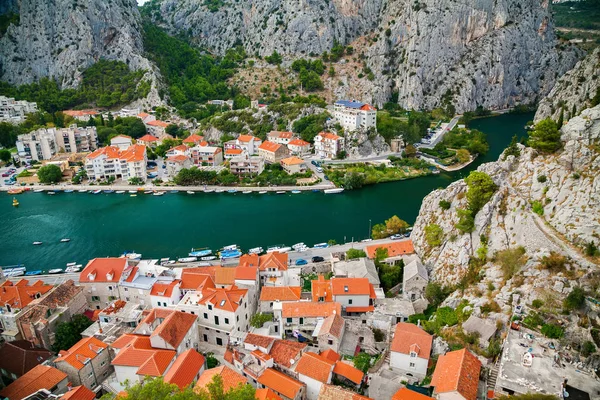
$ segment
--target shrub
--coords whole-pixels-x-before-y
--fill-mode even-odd
[[[585,302],[585,293],[581,287],[575,287],[563,301],[563,305],[565,309],[570,311],[580,309],[584,306]]]
[[[491,198],[497,189],[497,187],[489,175],[483,172],[473,170],[465,180],[468,186],[467,197],[469,208],[473,215],[474,216]]]
[[[540,183],[545,183],[547,181],[547,177],[544,175],[540,175],[537,177],[537,181]]]
[[[585,341],[581,347],[581,354],[585,357],[586,357],[596,352],[596,347],[593,342],[589,341]]]
[[[543,325],[544,321],[541,315],[536,312],[530,312],[523,320],[523,324],[531,328],[537,329],[538,326]]]
[[[377,342],[383,342],[385,339],[385,334],[382,330],[377,328],[373,328],[372,330],[374,335],[374,340]]]
[[[256,328],[261,328],[264,324],[265,323],[273,320],[273,314],[259,313],[258,314],[254,314],[251,318],[250,323],[250,325]]]
[[[541,216],[544,215],[544,208],[541,202],[537,200],[536,200],[531,203],[532,207],[532,211]]]
[[[355,367],[365,373],[366,373],[371,365],[371,357],[369,354],[361,352],[353,358],[353,363]]]
[[[425,237],[427,242],[429,246],[434,247],[441,245],[443,237],[443,230],[439,225],[435,224],[430,224],[425,227]]]
[[[541,332],[543,335],[549,338],[556,339],[562,338],[564,335],[564,329],[561,327],[555,324],[544,324],[542,327]]]
[[[539,299],[536,299],[532,301],[531,306],[534,308],[538,309],[544,305],[544,303],[543,301]]]
[[[448,210],[451,206],[451,202],[444,200],[440,200],[439,204],[440,208],[445,209],[443,210]]]
[[[449,290],[443,288],[439,283],[435,282],[429,282],[425,289],[425,297],[429,302],[432,306],[436,307],[444,301],[449,294]]]
[[[557,125],[552,119],[548,118],[539,122],[532,131],[529,132],[529,136],[528,145],[531,147],[543,152],[550,153],[554,152],[562,146],[560,139],[561,135]]]
[[[489,314],[491,312],[497,312],[495,313],[501,312],[501,309],[497,302],[493,301],[489,301],[481,307],[481,312],[485,314]]]
[[[560,272],[566,270],[566,266],[567,258],[558,253],[553,251],[549,256],[544,256],[541,263],[542,268],[549,270],[553,272]]]
[[[520,246],[516,248],[511,248],[504,250],[498,251],[494,256],[493,261],[501,266],[502,271],[504,279],[508,280],[518,271],[524,266],[527,260],[525,247]]]
[[[355,249],[351,248],[346,253],[346,259],[351,259],[362,258],[367,256],[365,252],[364,251],[359,249]]]

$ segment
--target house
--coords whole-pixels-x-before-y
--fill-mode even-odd
[[[69,349],[59,351],[59,357],[54,360],[55,367],[59,370],[67,374],[70,383],[76,385],[82,385],[92,390],[99,386],[112,372],[111,359],[109,352],[108,345],[93,337],[83,338]]]
[[[18,135],[16,145],[19,156],[24,159],[29,159],[41,161],[50,159],[58,153],[74,153],[89,152],[98,148],[96,127],[78,127],[74,124],[66,128],[42,128],[32,132],[25,134]]]
[[[310,153],[311,149],[311,145],[310,143],[298,138],[293,138],[295,139],[290,140],[288,144],[287,145],[289,153],[295,155],[301,155]]]
[[[273,304],[277,302],[295,302],[300,300],[301,296],[301,287],[299,286],[294,287],[290,286],[265,286],[261,288],[260,299],[260,312],[267,313],[273,313]]]
[[[194,147],[192,146],[197,146],[202,145],[200,144],[204,142],[204,137],[197,134],[192,134],[183,140],[183,144],[185,144]]]
[[[338,314],[333,314],[318,322],[312,334],[317,340],[318,346],[320,350],[332,350],[336,352],[339,350],[345,330],[345,320]]]
[[[344,150],[344,138],[332,133],[328,132],[320,132],[314,139],[315,154],[322,158],[335,159],[341,151]]]
[[[380,282],[377,270],[374,261],[365,257],[361,258],[359,258],[341,261],[334,261],[332,269],[335,277],[342,278],[367,278],[374,288],[380,288]]]
[[[282,400],[282,398],[276,394],[273,390],[266,388],[259,388],[261,389],[256,389],[255,394],[255,399],[258,400]]]
[[[148,147],[154,148],[158,145],[162,143],[162,140],[150,134],[146,134],[135,141],[139,144],[140,144],[144,145]]]
[[[143,123],[146,124],[151,121],[152,121],[156,120],[155,116],[151,114],[149,114],[145,112],[142,112],[137,114],[137,117],[142,120]]]
[[[307,167],[306,162],[302,159],[293,155],[292,157],[288,157],[281,160],[280,163],[284,171],[289,175],[305,173],[307,171]]]
[[[186,155],[181,154],[177,155],[169,156],[166,161],[166,166],[167,174],[172,177],[176,176],[182,169],[188,169],[193,166],[192,159]]]
[[[223,164],[223,151],[220,147],[206,146],[195,146],[190,149],[190,154],[192,161],[195,165],[200,165],[217,166]]]
[[[26,373],[33,368],[53,356],[53,353],[46,349],[37,347],[32,343],[25,340],[19,340],[6,343],[0,349],[0,372],[2,376],[10,380],[15,380]]]
[[[137,327],[134,331],[135,334],[149,337],[151,346],[156,349],[175,350],[178,355],[189,349],[196,348],[199,342],[197,324],[196,326],[197,316],[179,311],[161,308],[153,308]]]
[[[261,376],[257,380],[258,385],[262,388],[266,388],[270,389],[283,398],[287,400],[300,400],[305,398],[306,388],[305,384],[287,375],[272,368],[267,368]]]
[[[273,357],[273,360],[277,368],[282,371],[288,373],[293,373],[292,370],[300,358],[306,351],[308,344],[292,340],[286,340],[278,339],[274,341],[268,354]]]
[[[164,377],[164,382],[177,385],[182,390],[196,382],[205,370],[205,357],[193,349],[189,349],[179,355]]]
[[[224,159],[226,160],[230,160],[236,157],[244,156],[248,156],[244,149],[238,148],[226,148],[224,152]]]
[[[147,177],[146,172],[147,157],[146,146],[139,144],[133,144],[125,149],[113,145],[98,149],[86,156],[85,163],[85,169],[90,180],[97,180],[111,178],[120,178],[124,180],[128,180],[132,178],[138,178],[145,182]]]
[[[150,121],[145,123],[145,125],[149,133],[160,138],[164,137],[166,134],[166,128],[169,124],[163,121],[157,120],[152,120]]]
[[[345,385],[359,389],[363,382],[365,375],[362,371],[356,368],[352,365],[348,363],[341,360],[337,360],[334,367],[333,372],[335,378],[340,381],[344,383]]]
[[[434,389],[433,393],[438,400],[476,400],[478,391],[479,379],[482,364],[476,356],[466,349],[453,351],[439,357],[432,377],[431,384]]]
[[[84,292],[88,305],[99,310],[104,308],[111,302],[120,298],[118,285],[124,270],[126,269],[128,262],[126,258],[95,258],[88,262],[86,266],[80,273],[79,280],[79,284],[84,287]]]
[[[259,156],[263,157],[267,163],[278,163],[284,158],[288,155],[287,148],[283,145],[267,141],[258,146],[258,152]]]
[[[0,397],[10,399],[23,399],[34,393],[41,389],[45,389],[54,394],[61,394],[67,392],[68,378],[66,374],[60,371],[55,368],[43,365],[38,365],[0,391]]]
[[[318,279],[312,281],[312,300],[315,302],[337,302],[341,304],[343,309],[348,315],[366,313],[374,310],[374,302],[376,295],[373,287],[367,278],[333,278],[329,280],[325,280],[321,274]]]
[[[259,271],[260,281],[262,286],[287,286],[287,274],[289,261],[289,257],[287,253],[280,253],[276,251],[259,256],[255,254],[245,255],[240,258],[239,265],[242,266],[251,266],[258,267]]]
[[[413,255],[415,252],[412,240],[403,240],[401,241],[395,241],[386,243],[371,245],[365,248],[367,255],[370,259],[375,259],[377,249],[383,249],[379,251],[387,251],[387,257],[382,260],[389,264],[395,264],[396,261],[407,259],[408,261],[408,256]],[[410,259],[412,262],[412,257]]]
[[[376,128],[376,119],[377,111],[372,105],[354,101],[340,100],[334,103],[334,119],[347,131],[354,131],[360,128],[365,129]]]
[[[488,319],[484,319],[471,315],[462,325],[463,330],[468,334],[477,333],[480,346],[486,348],[488,347],[491,339],[495,334],[497,329],[496,324]]]
[[[331,383],[335,362],[332,361],[315,353],[307,352],[300,359],[296,366],[295,371],[298,375],[298,380],[306,384],[307,394],[306,396],[308,400],[317,400],[322,386],[324,384]]]
[[[246,151],[247,154],[252,155],[258,154],[258,147],[262,145],[262,140],[256,137],[249,135],[239,135],[236,141],[236,147]]]
[[[403,274],[403,297],[408,300],[415,301],[424,298],[425,290],[429,281],[427,269],[423,265],[417,258],[405,266]]]
[[[116,147],[120,150],[127,150],[133,143],[133,138],[127,135],[117,135],[110,140],[110,145],[114,147]]]
[[[394,336],[390,348],[390,367],[401,372],[407,376],[410,376],[420,380],[426,376],[433,341],[433,337],[422,329],[421,327],[410,323],[401,322],[396,325]]]
[[[391,400],[433,400],[433,398],[420,393],[409,389],[407,387],[403,387],[400,389],[393,395]]]
[[[99,113],[94,110],[65,110],[61,112],[65,115],[72,117],[77,120],[86,122],[89,121],[90,116],[91,117],[95,117]]]
[[[181,279],[181,284],[180,289],[183,295],[190,292],[201,292],[208,288],[215,288],[214,279],[216,267],[197,267],[195,268],[186,268],[182,270],[180,281]]]
[[[174,280],[170,281],[158,281],[153,284],[150,294],[150,300],[152,308],[161,307],[168,307],[175,306],[181,298],[181,292],[180,288],[181,284],[181,280]]]
[[[143,317],[143,313],[146,307],[142,305],[131,302],[127,302],[122,300],[117,300],[102,310],[97,310],[93,313],[97,316],[97,321],[81,332],[82,337],[94,337],[106,344],[110,345],[124,335],[132,332],[139,324]]]
[[[326,318],[335,313],[341,314],[341,304],[333,302],[325,303],[320,303],[303,301],[292,303],[280,303],[274,304],[274,317],[279,320],[280,326],[280,332],[290,335],[297,331],[306,337],[310,338],[318,325]]]
[[[84,386],[78,386],[73,388],[66,393],[61,397],[61,400],[94,400],[96,397],[96,393],[92,391]]]
[[[188,146],[184,144],[180,144],[180,145],[175,146],[170,149],[166,152],[166,156],[169,157],[179,155],[183,155],[190,156],[191,152],[189,147]]]
[[[323,384],[319,393],[318,400],[374,400],[368,397],[360,395],[355,392],[345,389],[341,387],[327,384]]]
[[[230,172],[236,175],[248,175],[255,176],[261,174],[264,170],[264,165],[265,161],[263,157],[257,156],[240,155],[230,158]]]
[[[228,286],[234,285],[235,283],[236,268],[226,267],[219,267],[221,268],[216,268],[215,273],[214,281],[217,288],[224,288]]]
[[[222,378],[223,386],[223,391],[226,392],[230,390],[247,384],[246,378],[234,370],[226,366],[222,365],[217,367],[205,370],[200,376],[194,388],[197,393],[201,391],[208,391],[207,385],[212,382],[215,376],[219,376]]]
[[[17,101],[13,98],[9,98],[5,96],[0,96],[0,121],[19,124],[25,120],[26,114],[33,113],[38,111],[36,102]]]
[[[267,140],[274,143],[285,145],[287,146],[289,143],[293,138],[293,133],[291,132],[276,131],[272,131],[267,134]]]

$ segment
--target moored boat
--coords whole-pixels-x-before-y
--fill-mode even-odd
[[[114,193],[115,191],[111,189],[107,189],[107,190],[102,191],[107,194]]]
[[[171,190],[170,193],[175,194],[179,193],[179,190]]]
[[[151,194],[154,192],[150,190],[146,190],[145,192],[144,190],[144,194]]]
[[[23,193],[24,190],[22,188],[18,188],[16,189],[12,189],[8,190],[7,194],[19,194]]]
[[[300,242],[295,244],[292,246],[292,250],[293,249],[297,251],[300,248],[306,247],[305,243],[304,242]]]
[[[187,254],[191,257],[198,257],[207,256],[211,254],[212,254],[212,250],[207,248],[197,249],[192,248],[189,254]]]
[[[43,189],[34,189],[33,192],[37,193],[42,192],[45,190]]]
[[[256,247],[248,250],[248,253],[251,254],[259,254],[263,253],[264,249],[261,247]]]
[[[40,241],[35,241],[34,240],[33,245],[41,245],[44,243]]]
[[[187,263],[197,261],[197,257],[183,257],[178,259],[177,262],[182,263]]]
[[[291,193],[294,194],[298,194],[302,192],[299,190],[292,190]]]
[[[72,193],[75,191],[71,189],[67,189],[63,191],[65,192],[63,193]]]
[[[49,195],[54,195],[57,193],[53,191],[50,191],[46,193]]]
[[[335,194],[343,192],[345,190],[342,188],[335,188],[333,189],[328,189],[324,190],[324,193],[327,194]]]
[[[214,189],[205,189],[204,192],[207,193],[211,193],[215,191]]]
[[[64,270],[60,268],[55,268],[57,269],[52,269],[47,272],[50,274],[58,274],[64,272]]]
[[[231,245],[225,246],[221,249],[224,251],[227,251],[238,250],[238,246],[235,244]]]
[[[269,249],[268,247],[266,252],[268,253],[275,252],[284,253],[289,251],[293,249],[284,245],[277,245],[275,246],[270,246]]]
[[[70,242],[71,239],[69,238],[64,238],[60,240],[61,243]]]
[[[119,190],[114,193],[118,194],[122,194],[126,192],[123,190]]]
[[[66,264],[67,267],[71,267],[77,265],[77,263],[75,262],[71,262]]]
[[[205,261],[215,260],[217,257],[213,255],[209,256],[201,257],[200,260]]]
[[[155,192],[154,191],[153,196],[162,196],[166,193],[164,192]]]
[[[261,194],[265,194],[268,192],[266,191],[260,191],[257,193]]]
[[[80,264],[76,265],[70,266],[65,269],[65,273],[75,273],[80,271],[82,266],[83,265]]]
[[[219,255],[222,259],[226,259],[237,258],[241,256],[242,254],[240,250],[234,249],[236,250],[225,250],[220,252]]]
[[[78,190],[79,193],[87,193],[88,191],[89,190],[81,189],[83,190]]]
[[[249,194],[253,192],[249,190],[244,191],[241,193],[245,194]]]
[[[25,273],[25,276],[30,276],[41,275],[42,273],[42,271],[40,270],[35,270],[33,271],[29,271]]]
[[[135,190],[129,190],[128,193],[131,194],[135,194],[138,192]]]
[[[196,193],[193,191],[187,191],[187,194],[193,195]]]
[[[121,257],[130,259],[135,260],[140,260],[143,254],[135,253],[135,251],[125,251]]]
[[[279,190],[281,191],[277,191],[276,194],[284,194],[287,192],[283,190]]]
[[[328,243],[320,243],[316,244],[312,247],[317,249],[320,248],[325,248],[329,247]]]
[[[237,190],[235,189],[231,189],[226,191],[229,193],[237,193]]]
[[[137,197],[137,194],[130,194],[130,197]]]
[[[101,190],[95,190],[91,192],[92,194],[96,195],[102,192]]]
[[[223,193],[224,191],[224,189],[217,189],[216,188],[215,193]]]

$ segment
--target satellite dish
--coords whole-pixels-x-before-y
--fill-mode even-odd
[[[295,361],[294,359],[290,359],[290,365],[294,365]]]

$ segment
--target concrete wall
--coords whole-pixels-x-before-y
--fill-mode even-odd
[[[318,400],[320,390],[322,386],[322,382],[318,381],[314,379],[298,373],[298,380],[306,384],[306,398],[309,400]],[[327,381],[330,382],[331,378],[331,373]]]
[[[79,284],[84,287],[84,293],[87,303],[91,309],[103,309],[109,305],[113,301],[112,298],[117,299],[121,298],[117,282],[113,282],[109,283],[105,282],[83,282]]]
[[[408,280],[404,282],[403,287],[403,294],[404,298],[412,301],[418,299],[423,295],[428,282],[422,277],[417,275]]]
[[[334,295],[334,301],[340,303],[344,307],[348,306],[352,307],[363,306],[369,306],[370,299],[369,295]],[[349,303],[351,299],[351,304]]]
[[[438,393],[437,398],[440,400],[467,400],[461,394],[456,391],[451,392],[439,394]]]

